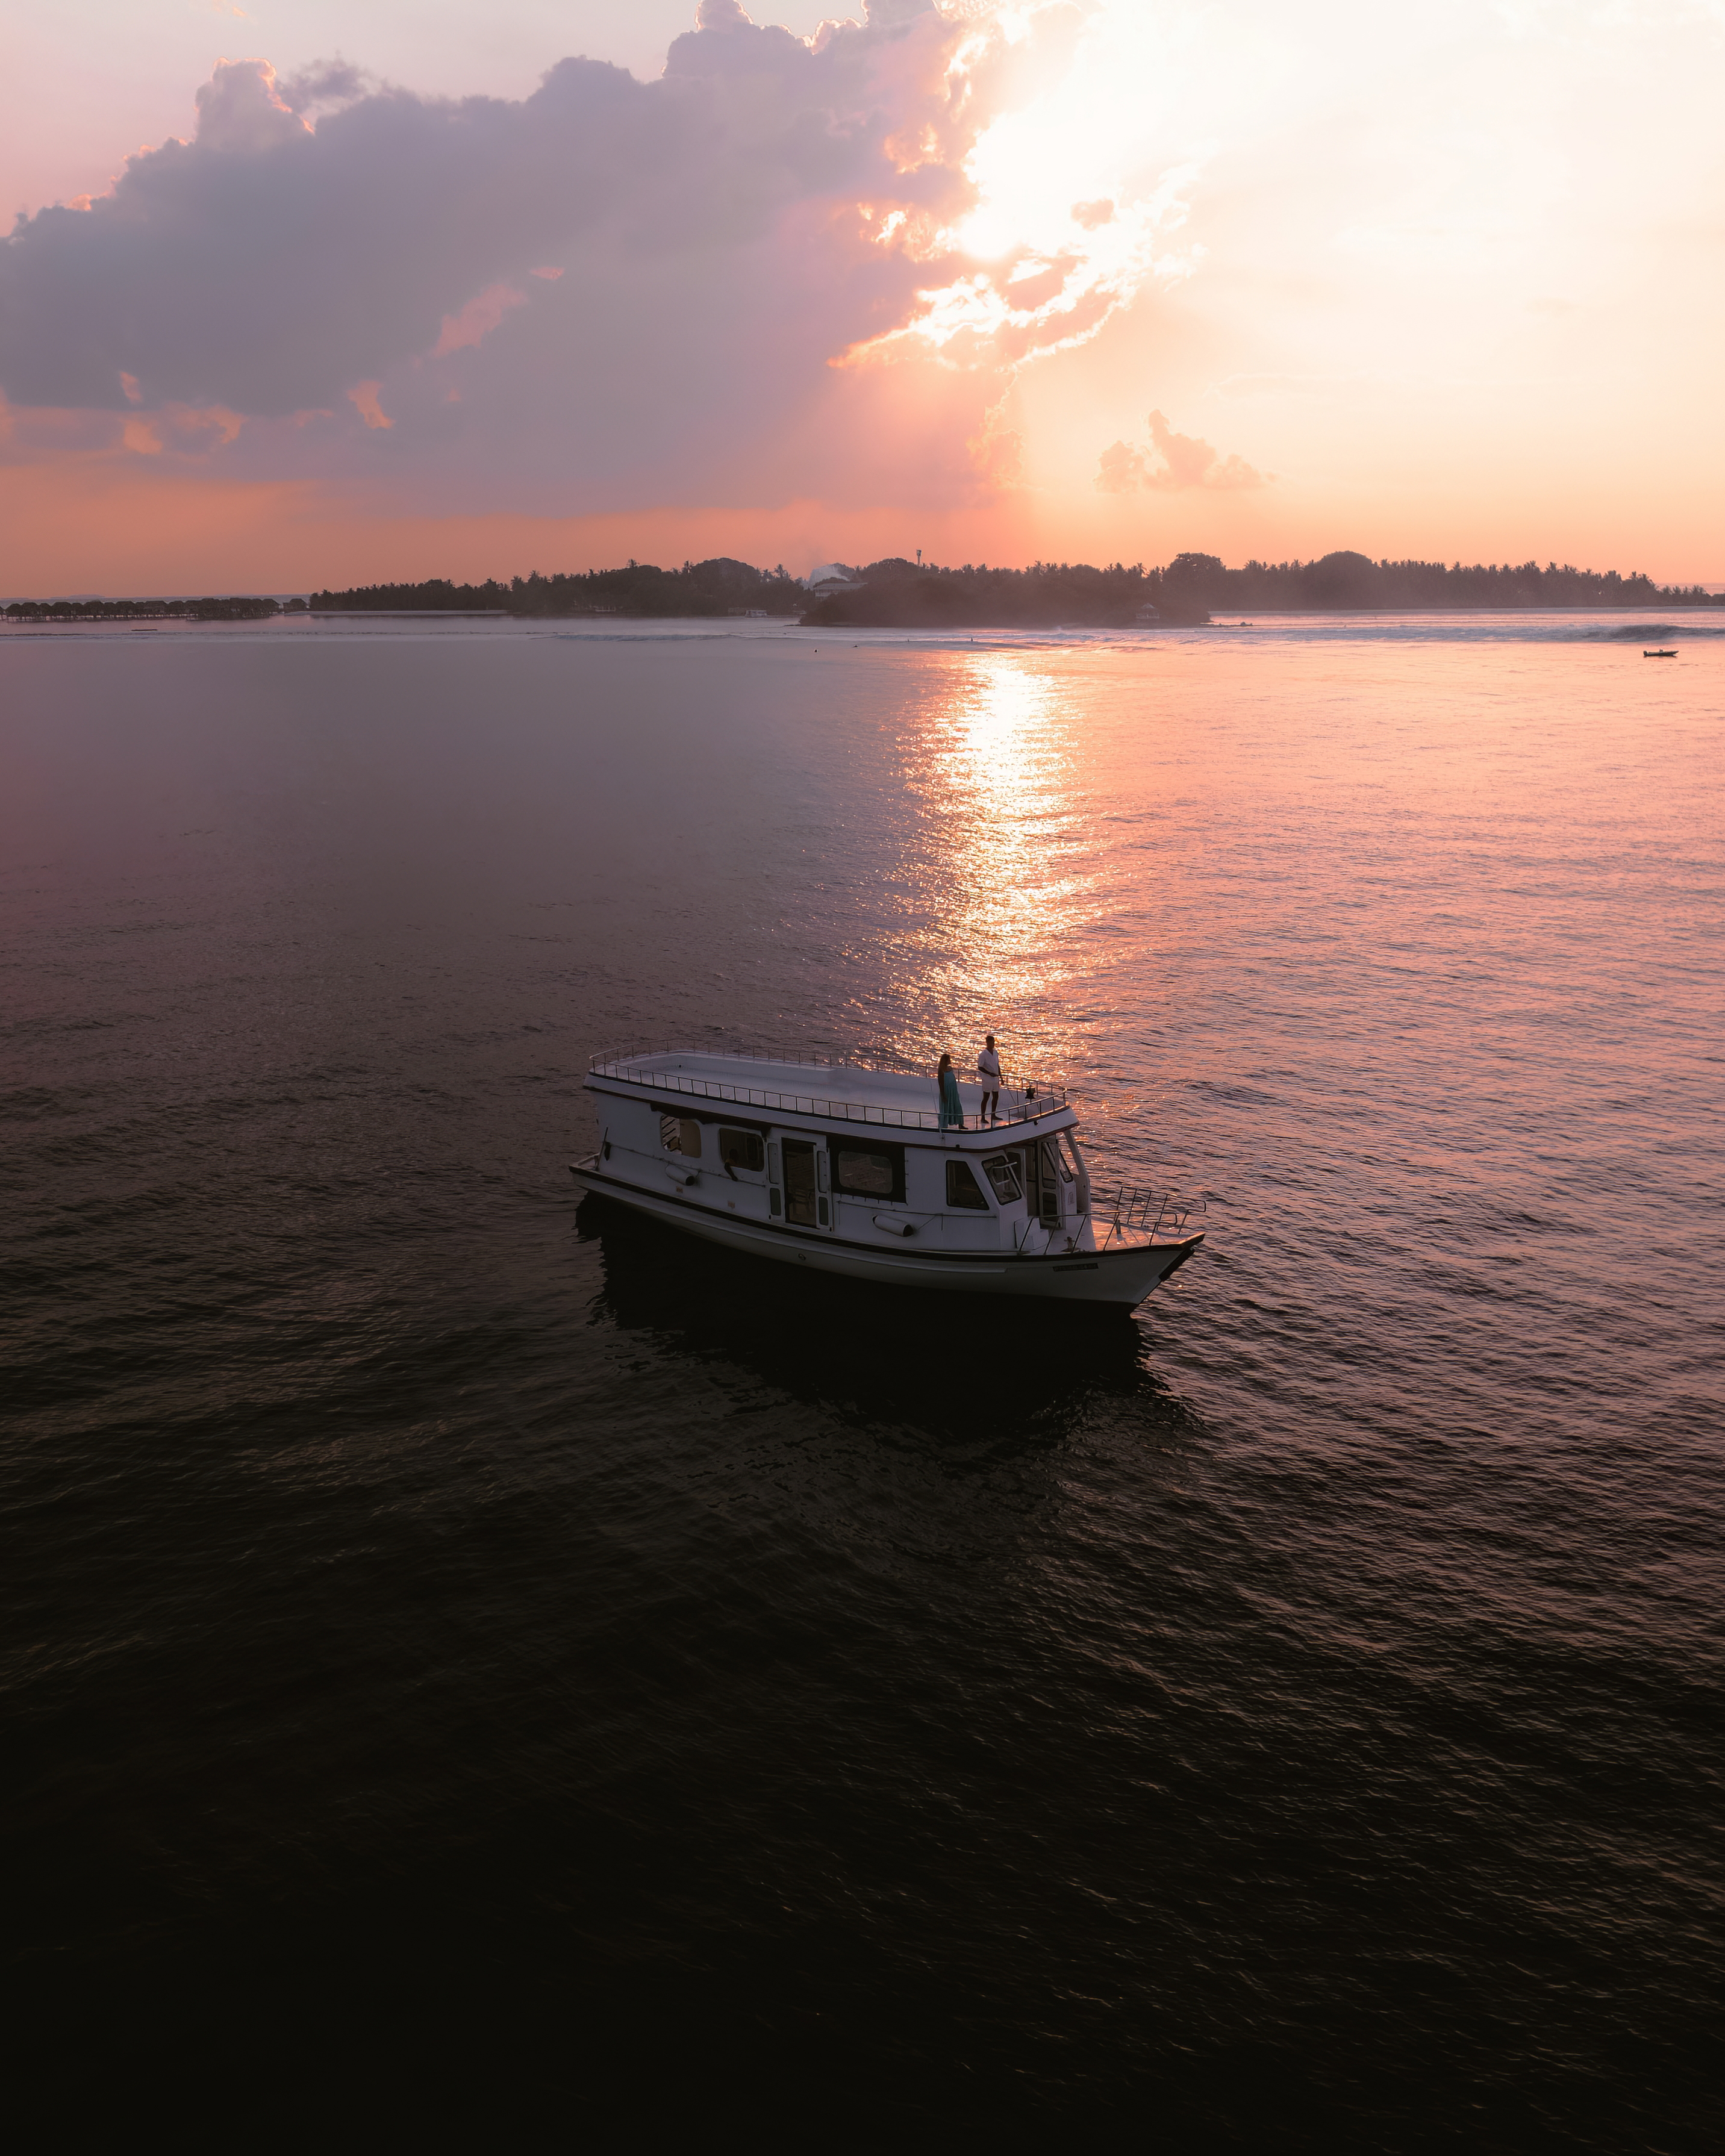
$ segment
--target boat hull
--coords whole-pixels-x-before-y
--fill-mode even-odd
[[[1201,1233],[1176,1241],[1029,1257],[1004,1253],[929,1254],[873,1249],[812,1230],[802,1231],[721,1215],[674,1194],[659,1195],[601,1173],[593,1161],[570,1163],[570,1173],[587,1191],[704,1240],[769,1260],[880,1284],[939,1291],[1027,1297],[1132,1309],[1191,1256],[1204,1239]]]

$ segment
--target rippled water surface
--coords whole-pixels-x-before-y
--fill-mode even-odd
[[[4,1618],[13,1955],[44,2118],[121,2101],[260,2117],[766,2134],[812,2145],[1007,2129],[1163,2146],[1673,2149],[1709,2145],[1721,2059],[1721,1127],[1725,617],[1291,623],[1111,641],[441,624],[4,635],[1,639]],[[916,1301],[783,1272],[578,1207],[564,1163],[592,1143],[584,1060],[629,1039],[867,1047],[967,1061],[991,1029],[1011,1065],[1071,1087],[1097,1168],[1208,1195],[1206,1249],[1133,1319]]]

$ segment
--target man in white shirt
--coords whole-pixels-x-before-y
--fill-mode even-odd
[[[979,1113],[979,1122],[985,1120],[992,1124],[998,1117],[1001,1067],[993,1035],[991,1032],[986,1037],[986,1044],[978,1060],[977,1070],[983,1089]]]

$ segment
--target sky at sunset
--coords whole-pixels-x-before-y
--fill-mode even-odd
[[[264,590],[732,554],[792,569],[917,550],[938,561],[1164,560],[1183,548],[1275,559],[1353,546],[1373,555],[1563,562],[1725,582],[1725,0],[1455,0],[1442,9],[1128,0],[855,0],[852,20],[794,0],[753,20],[733,1],[647,0],[64,1],[49,9],[6,0],[0,173],[16,223],[0,254],[0,593]]]

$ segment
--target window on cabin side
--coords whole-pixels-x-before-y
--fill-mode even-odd
[[[834,1162],[837,1186],[842,1192],[891,1199],[895,1193],[895,1158],[886,1152],[841,1147],[835,1152]]]
[[[698,1158],[701,1152],[701,1127],[698,1120],[662,1116],[660,1120],[661,1144],[666,1151],[680,1153],[687,1158]]]
[[[765,1161],[764,1142],[757,1132],[721,1127],[718,1132],[719,1158],[722,1165],[758,1172],[763,1168]]]
[[[961,1160],[949,1160],[947,1163],[947,1203],[949,1208],[989,1211],[988,1203],[968,1163]]]
[[[988,1158],[983,1165],[993,1189],[997,1199],[1002,1205],[1018,1201],[1023,1195],[1016,1161],[1011,1154],[1003,1154]]]

